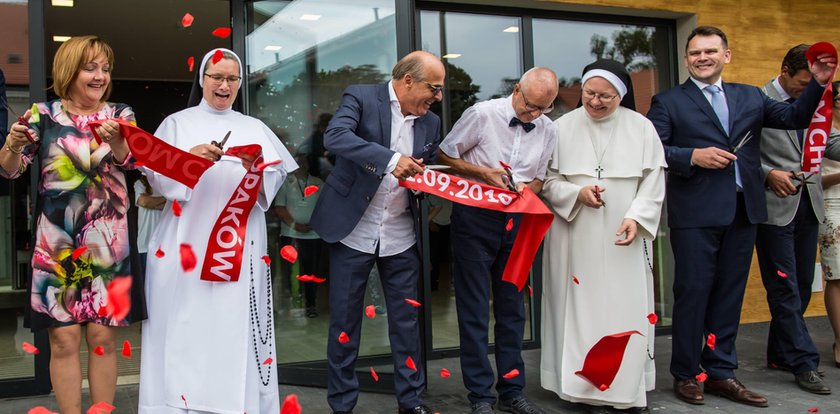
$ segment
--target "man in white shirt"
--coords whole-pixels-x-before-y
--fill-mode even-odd
[[[493,370],[488,358],[488,335],[490,292],[492,287],[497,376],[498,409],[512,413],[540,414],[544,411],[523,397],[524,367],[521,352],[525,322],[524,297],[514,284],[502,282],[502,275],[521,221],[521,215],[492,211],[456,204],[452,216],[452,236],[455,266],[454,282],[460,335],[461,366],[473,414],[491,414],[497,399],[491,391],[494,381]],[[533,68],[524,74],[510,96],[479,103],[467,109],[441,144],[438,156],[441,163],[449,165],[456,174],[498,187],[514,184],[520,190],[527,186],[537,194],[541,191],[547,165],[556,140],[551,121],[545,114],[551,111],[558,92],[558,81],[554,72],[546,68]],[[503,181],[507,174],[500,161],[510,165],[515,184]],[[519,375],[505,375],[517,370]]]

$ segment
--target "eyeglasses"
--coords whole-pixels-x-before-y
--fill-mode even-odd
[[[225,80],[231,85],[236,84],[241,81],[241,77],[233,75],[228,77],[218,74],[213,74],[213,75],[204,73],[204,76],[208,77],[212,80],[214,84],[222,84]]]
[[[554,108],[553,101],[548,107],[542,107],[529,103],[523,92],[521,88],[519,90],[525,104],[526,111],[530,112],[534,112],[538,111],[543,114],[547,114],[551,112]]]
[[[590,90],[583,90],[582,95],[586,101],[591,100],[596,97],[603,103],[608,103],[612,101],[618,97],[618,95],[612,95],[594,92]]]
[[[435,85],[431,83],[424,81],[423,81],[429,88],[433,95],[433,96],[437,96],[440,93],[442,93],[443,86]]]

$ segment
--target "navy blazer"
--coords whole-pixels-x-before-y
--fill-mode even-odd
[[[351,85],[344,92],[341,103],[324,133],[324,145],[329,153],[336,156],[335,166],[326,180],[313,213],[310,224],[322,239],[330,243],[340,241],[350,234],[361,218],[381,183],[388,163],[395,152],[389,149],[391,137],[391,105],[387,83],[375,85]],[[426,164],[434,163],[440,139],[440,118],[432,112],[428,112],[415,120],[413,126],[414,137],[413,158],[423,159]],[[417,197],[407,190],[411,199],[409,203],[415,222],[415,234],[419,234],[419,206]]]
[[[694,148],[715,147],[731,151],[749,130],[753,137],[736,154],[742,181],[746,210],[751,223],[757,224],[768,220],[764,188],[764,180],[760,160],[760,140],[763,127],[782,129],[802,129],[807,127],[824,91],[813,78],[800,98],[792,104],[776,101],[768,97],[758,87],[734,83],[722,83],[729,109],[730,135],[726,134],[712,107],[696,84],[689,79],[683,84],[654,96],[647,116],[653,123],[662,141],[668,165],[666,188],[668,224],[672,228],[688,228],[730,225],[734,218],[736,207],[736,188],[733,162],[725,169],[707,169],[690,165],[691,155]]]

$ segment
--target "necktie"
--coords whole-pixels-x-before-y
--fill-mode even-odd
[[[800,148],[804,149],[804,144],[803,139],[805,130],[800,129],[795,131],[800,144]],[[796,101],[796,98],[791,97],[786,100],[787,103],[792,103]]]
[[[517,117],[513,117],[509,123],[509,127],[514,127],[518,125],[522,125],[521,126],[526,133],[528,133],[533,130],[536,126],[534,123],[528,122],[523,122],[519,119]]]
[[[725,98],[722,94],[722,90],[716,85],[708,85],[705,89],[711,93],[711,105],[727,135],[729,135],[729,110]],[[736,184],[739,190],[743,188],[739,169],[736,161],[734,166],[735,172]]]

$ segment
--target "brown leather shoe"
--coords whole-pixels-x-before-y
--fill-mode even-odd
[[[705,391],[711,394],[724,397],[736,402],[757,407],[768,407],[768,402],[766,398],[756,393],[749,390],[735,378],[728,378],[719,380],[707,379],[705,382]]]
[[[677,398],[685,402],[696,405],[700,405],[704,404],[704,393],[696,379],[690,378],[692,379],[680,380],[674,380],[674,391]]]

